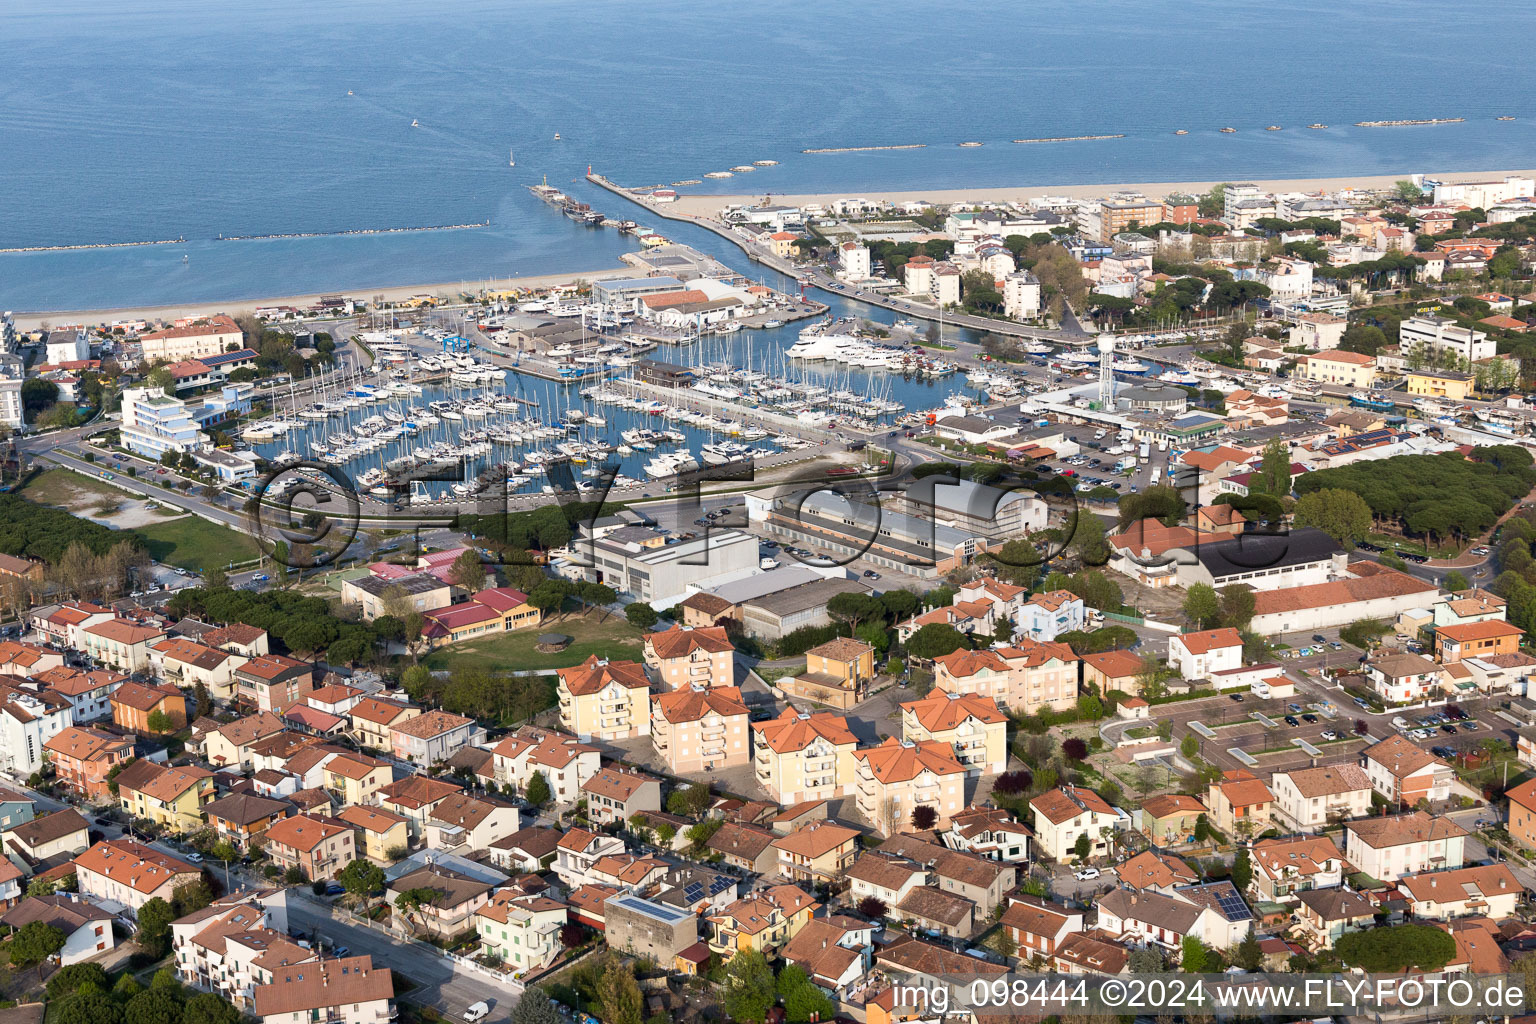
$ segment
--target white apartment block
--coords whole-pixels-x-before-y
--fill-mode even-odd
[[[1401,350],[1407,355],[1421,346],[1432,352],[1449,352],[1469,364],[1497,355],[1497,345],[1483,332],[1461,327],[1452,319],[1431,315],[1419,315],[1402,321],[1399,329]]]
[[[184,402],[167,396],[158,387],[127,388],[122,395],[122,424],[120,432],[123,445],[136,453],[156,461],[167,451],[186,452],[207,444],[208,436],[200,431]]]
[[[837,275],[841,279],[850,281],[863,280],[871,277],[871,257],[869,249],[860,243],[850,241],[839,245],[839,265]]]
[[[1042,290],[1039,280],[1030,271],[1019,271],[1007,275],[1004,279],[1004,303],[1006,316],[1015,319],[1034,319],[1042,314]]]

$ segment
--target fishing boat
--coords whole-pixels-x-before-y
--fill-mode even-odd
[[[1271,125],[1266,127],[1265,131],[1280,131],[1282,130],[1281,126],[1275,125]]]
[[[1232,127],[1224,127],[1220,129],[1220,133],[1225,133],[1227,134],[1234,133],[1238,130]]]
[[[560,141],[561,137],[560,133],[556,132],[552,138],[556,141]]]
[[[1390,411],[1395,408],[1395,401],[1380,392],[1356,393],[1350,397],[1350,405],[1375,411]]]
[[[1174,135],[1181,136],[1187,135],[1190,133],[1184,129],[1178,129],[1173,132]]]
[[[1515,117],[1508,115],[1503,115],[1496,117],[1497,120],[1504,121],[1510,121],[1515,120]]]
[[[1315,123],[1308,125],[1308,129],[1318,130],[1327,129],[1328,125],[1320,123]]]

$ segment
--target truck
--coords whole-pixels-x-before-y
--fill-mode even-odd
[[[1156,486],[1159,482],[1161,475],[1161,467],[1153,467],[1150,479],[1151,486]]]
[[[1142,459],[1147,459],[1150,454],[1150,442],[1144,441],[1140,443],[1139,456]]]
[[[1137,458],[1134,456],[1125,456],[1118,460],[1113,470],[1118,473],[1134,468],[1137,464]]]

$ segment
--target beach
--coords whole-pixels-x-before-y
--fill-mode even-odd
[[[1318,178],[1259,179],[1235,177],[1217,180],[1073,185],[1066,184],[976,188],[887,191],[851,191],[817,194],[796,194],[768,193],[774,203],[796,207],[815,202],[824,205],[842,199],[859,198],[874,202],[887,201],[895,203],[921,200],[936,204],[1000,202],[1046,196],[1080,199],[1107,196],[1116,192],[1137,192],[1156,197],[1179,193],[1199,195],[1224,182],[1247,182],[1270,192],[1306,192],[1388,188],[1417,172],[1438,180],[1496,180],[1508,175],[1536,176],[1534,170],[1499,170],[1491,171],[1424,172],[1414,171],[1383,175],[1364,175]],[[748,194],[680,195],[675,202],[655,207],[660,211],[695,217],[711,217],[726,205],[752,205],[760,201],[765,193],[756,192]]]
[[[80,324],[90,326],[124,320],[171,320],[222,313],[234,315],[253,311],[256,307],[291,306],[302,309],[315,305],[322,296],[339,294],[370,302],[380,295],[386,301],[398,301],[423,294],[453,299],[465,292],[473,294],[509,289],[539,289],[575,282],[634,276],[636,272],[633,267],[624,266],[601,270],[418,285],[357,288],[281,297],[88,310],[16,312],[14,318],[18,331],[36,330],[45,322],[51,325]]]

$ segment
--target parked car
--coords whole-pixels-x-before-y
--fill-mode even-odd
[[[467,1008],[463,1016],[463,1020],[468,1024],[474,1024],[489,1015],[490,1009],[487,1003],[483,1001],[478,1001]]]
[[[1303,721],[1309,724],[1316,724],[1318,720],[1317,716],[1309,713],[1302,716]]]
[[[1458,729],[1455,725],[1448,723],[1440,726],[1441,732],[1454,735],[1458,733]]]
[[[1316,643],[1323,644],[1327,643],[1327,638],[1321,634],[1314,634],[1312,638]]]
[[[1295,727],[1299,726],[1301,724],[1299,719],[1293,715],[1286,715],[1284,720],[1288,726]]]
[[[1075,872],[1074,877],[1080,881],[1086,881],[1096,879],[1102,875],[1098,868],[1091,867],[1085,867]]]
[[[1230,700],[1240,703],[1244,701],[1244,696],[1240,693],[1233,693],[1228,696]]]

